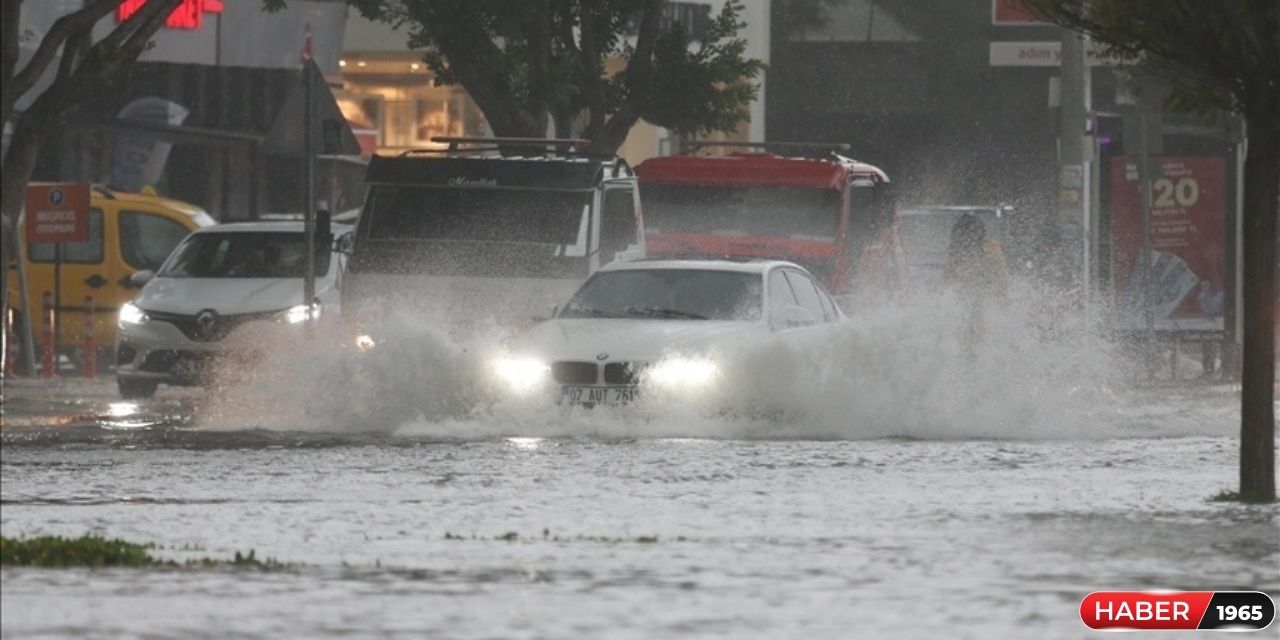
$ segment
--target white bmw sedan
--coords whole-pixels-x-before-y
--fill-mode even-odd
[[[561,404],[591,406],[628,404],[651,392],[689,392],[713,385],[722,374],[716,354],[738,341],[782,340],[791,333],[815,330],[846,319],[825,288],[800,266],[787,262],[675,261],[615,262],[590,277],[562,309],[512,344],[507,354],[494,362],[493,370],[503,391],[510,396],[554,395]]]

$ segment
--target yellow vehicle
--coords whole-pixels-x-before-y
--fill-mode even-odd
[[[129,278],[137,271],[157,269],[176,245],[195,229],[216,223],[204,210],[191,204],[158,196],[148,187],[141,193],[124,193],[96,185],[91,189],[89,220],[91,238],[85,242],[63,244],[62,251],[58,346],[63,349],[84,346],[84,304],[86,296],[93,295],[96,310],[95,335],[98,347],[110,349],[115,344],[118,307],[134,297],[137,287]],[[26,260],[29,302],[21,300],[16,265],[10,265],[8,284],[16,321],[25,322],[28,308],[36,308],[33,336],[39,350],[43,339],[39,317],[43,292],[54,292],[55,248],[52,244],[25,245],[25,229],[19,228],[18,237],[24,239],[23,255]]]

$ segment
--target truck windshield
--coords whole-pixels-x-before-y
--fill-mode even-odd
[[[839,191],[821,189],[655,185],[647,185],[642,188],[646,229],[655,233],[669,232],[714,234],[719,233],[798,237],[832,240],[836,239],[840,214]]]
[[[574,245],[577,241],[585,207],[590,203],[590,194],[576,191],[382,186],[374,191],[368,238],[375,240],[416,240],[482,242],[511,242],[556,245]]]
[[[209,232],[193,234],[175,249],[158,274],[162,277],[185,278],[303,278],[306,271],[306,247],[304,234],[296,232],[244,232]],[[318,250],[315,255],[315,273],[319,278],[328,272],[330,251]]]
[[[567,318],[625,318],[703,320],[756,320],[760,318],[762,292],[760,274],[724,271],[684,269],[629,269],[618,271],[605,271],[593,276],[573,297],[559,316]]]

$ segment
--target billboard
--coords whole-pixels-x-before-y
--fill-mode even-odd
[[[1221,157],[1154,157],[1150,159],[1151,172],[1151,278],[1150,301],[1157,330],[1222,331],[1225,296],[1225,258],[1227,201],[1225,159]],[[1136,157],[1119,157],[1112,159],[1110,196],[1113,281],[1120,328],[1135,329],[1145,328],[1144,304],[1146,300],[1142,260],[1142,200]]]

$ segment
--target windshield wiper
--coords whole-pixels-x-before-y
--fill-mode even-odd
[[[628,315],[650,317],[656,317],[676,319],[706,320],[707,317],[694,313],[681,310],[651,306],[641,308],[637,307],[629,307],[625,309]]]
[[[574,305],[566,308],[565,312],[569,314],[580,315],[588,317],[601,318],[619,318],[623,316],[609,311],[588,307]]]

